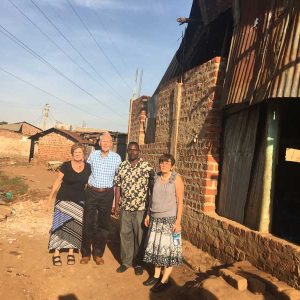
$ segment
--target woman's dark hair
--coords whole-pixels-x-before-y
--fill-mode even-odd
[[[159,159],[159,163],[161,163],[171,161],[171,166],[174,166],[175,162],[175,161],[174,157],[170,154],[164,154],[160,156]]]
[[[80,149],[78,148],[82,149],[83,153],[85,153],[85,149],[83,145],[80,143],[76,143],[72,145],[71,150],[71,154],[73,155],[76,149]]]

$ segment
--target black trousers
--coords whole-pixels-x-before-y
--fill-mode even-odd
[[[81,253],[83,257],[98,256],[103,256],[111,224],[111,217],[110,219],[112,205],[114,196],[114,192],[113,190],[102,192],[98,192],[87,188],[86,193],[86,199],[84,208],[83,225],[83,231],[82,240]]]

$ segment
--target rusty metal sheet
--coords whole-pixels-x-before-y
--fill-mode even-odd
[[[294,0],[270,0],[266,1],[256,0],[244,0],[239,2],[239,18],[236,23],[232,40],[226,77],[224,85],[223,102],[225,105],[245,102],[252,104],[262,101],[266,99],[283,97],[287,98],[300,96],[300,90],[299,86],[300,78],[300,49],[299,45],[300,27],[299,13],[300,11],[300,1]]]

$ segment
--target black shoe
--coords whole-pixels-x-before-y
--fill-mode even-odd
[[[116,272],[121,273],[125,272],[128,268],[127,266],[122,264],[123,265],[121,265],[117,268]]]
[[[160,282],[159,282],[149,290],[152,292],[157,293],[161,292],[165,290],[170,286],[169,282],[164,283]]]
[[[160,280],[160,278],[156,278],[152,276],[150,276],[147,280],[143,282],[143,285],[148,286],[153,285],[159,282]]]
[[[140,266],[135,266],[134,269],[135,275],[142,275],[143,273],[143,268]]]

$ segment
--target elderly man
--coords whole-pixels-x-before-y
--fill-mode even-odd
[[[104,263],[103,256],[110,227],[110,216],[114,195],[114,191],[113,187],[114,183],[114,178],[121,162],[121,158],[118,154],[111,151],[112,145],[112,137],[107,131],[100,136],[99,144],[102,150],[96,150],[91,153],[87,161],[91,166],[91,174],[89,178],[86,193],[86,200],[84,209],[83,228],[83,233],[81,250],[82,258],[80,262],[82,264],[86,264],[89,262],[91,253],[96,264],[101,265]]]
[[[127,148],[128,160],[121,163],[116,179],[115,212],[117,216],[119,213],[119,206],[120,208],[120,224],[121,254],[121,260],[122,264],[118,267],[117,272],[122,273],[126,271],[133,264],[136,275],[143,275],[143,270],[141,265],[143,250],[141,245],[143,234],[143,230],[142,226],[146,207],[150,184],[152,180],[154,172],[153,169],[148,162],[142,160],[139,156],[139,145],[135,142],[130,142]],[[120,207],[119,205],[120,195],[121,197]]]

